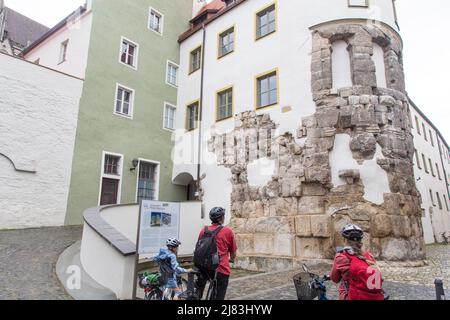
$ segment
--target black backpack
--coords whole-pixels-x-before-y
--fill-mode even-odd
[[[219,232],[223,229],[223,226],[218,226],[213,232],[209,231],[208,227],[205,228],[203,235],[197,243],[196,248],[194,254],[194,264],[198,269],[206,271],[216,271],[219,265],[220,259],[217,247],[216,241],[216,237]]]

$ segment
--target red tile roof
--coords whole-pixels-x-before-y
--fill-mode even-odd
[[[199,12],[194,19],[203,14],[207,11],[214,10],[214,11],[218,11],[225,7],[225,2],[222,0],[213,0],[213,1],[205,5]]]

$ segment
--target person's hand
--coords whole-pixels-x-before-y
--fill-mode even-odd
[[[189,273],[192,273],[194,271],[192,270],[194,269],[190,268],[186,270],[188,274]]]

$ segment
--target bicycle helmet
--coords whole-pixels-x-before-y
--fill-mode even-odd
[[[225,214],[225,209],[224,209],[220,207],[214,207],[210,212],[209,217],[210,215],[210,220],[214,223],[218,222]]]
[[[166,241],[166,245],[169,247],[178,247],[182,244],[181,243],[178,239],[174,238],[170,238]]]
[[[348,224],[343,228],[342,232],[342,236],[347,239],[354,241],[360,241],[363,239],[364,233],[360,227],[356,225],[352,224]]]

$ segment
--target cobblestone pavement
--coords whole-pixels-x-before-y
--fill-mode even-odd
[[[57,300],[70,299],[59,283],[55,273],[55,264],[59,256],[65,249],[76,241],[81,239],[82,227],[63,227],[61,228],[48,228],[6,231],[0,231],[0,300],[14,299],[15,300]]]
[[[450,290],[448,290],[450,283],[450,246],[434,245],[427,247],[427,253],[428,259],[425,266],[418,267],[410,263],[380,263],[385,281],[384,286],[385,291],[389,294],[392,300],[436,300],[434,285],[434,279],[438,277],[443,279],[446,286],[446,295],[450,298]],[[291,278],[301,270],[289,271],[255,275],[234,279],[231,280],[227,298],[233,300],[297,300],[296,291]],[[338,299],[338,286],[330,281],[327,285],[329,299]],[[311,271],[322,275],[330,272],[330,265],[324,264],[320,266],[312,267]]]

